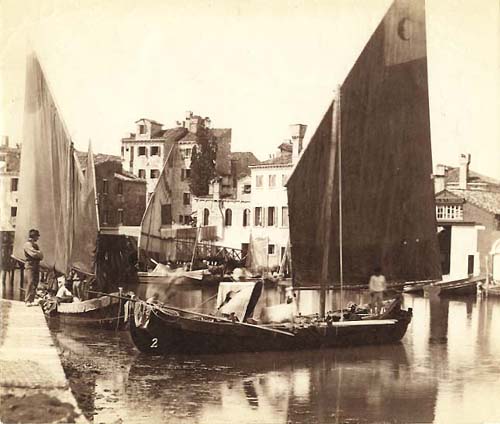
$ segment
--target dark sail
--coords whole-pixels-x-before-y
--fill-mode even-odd
[[[69,186],[73,173],[71,165],[73,158],[70,138],[58,111],[37,57],[33,54],[27,60],[23,139],[21,157],[19,197],[19,213],[17,219],[13,257],[25,261],[23,246],[30,228],[38,228],[41,234],[39,245],[44,254],[42,266],[64,273],[69,272],[72,237],[71,211],[72,203]]]
[[[381,266],[387,278],[394,281],[437,279],[441,277],[435,218],[429,115],[424,0],[395,0],[365,47],[340,89],[340,99],[336,105],[340,111],[340,119],[333,118],[335,101],[326,113],[301,158],[287,184],[289,202],[291,242],[295,284],[299,286],[316,286],[320,284],[337,284],[339,280],[339,167],[337,149],[338,136],[341,136],[343,273],[345,283],[365,283],[374,267]],[[327,197],[332,194],[331,202],[327,205]]]

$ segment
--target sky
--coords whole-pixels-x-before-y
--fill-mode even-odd
[[[298,123],[308,124],[306,140],[312,135],[334,94],[388,8],[392,0],[242,0],[238,1],[180,0],[0,0],[0,135],[9,135],[11,144],[22,142],[22,129],[26,52],[34,49],[38,55],[62,117],[77,148],[85,151],[91,138],[94,151],[120,155],[120,138],[135,130],[135,121],[144,117],[161,122],[168,128],[184,118],[186,110],[211,118],[213,127],[232,128],[232,151],[252,151],[261,159],[266,159],[289,135],[288,125]],[[500,9],[498,0],[426,0],[429,89],[433,162],[457,166],[460,153],[471,153],[471,169],[500,180]]]

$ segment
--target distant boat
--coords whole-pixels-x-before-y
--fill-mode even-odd
[[[486,280],[486,276],[471,277],[466,278],[436,282],[429,284],[423,286],[424,295],[431,296],[448,296],[455,295],[459,296],[464,295],[473,295],[478,294],[478,288],[482,291]]]
[[[57,275],[68,275],[71,270],[75,270],[95,280],[94,289],[100,292],[112,290],[113,286],[111,271],[117,258],[123,257],[123,246],[115,240],[112,244],[107,238],[99,235],[93,157],[90,145],[85,175],[81,168],[68,132],[60,115],[37,57],[33,53],[27,59],[25,112],[20,174],[19,205],[13,255],[20,262],[26,261],[23,247],[30,228],[37,228],[41,234],[40,245],[44,256],[40,268],[53,278]],[[70,322],[87,323],[94,325],[106,324],[120,316],[123,323],[123,313],[118,310],[124,306],[121,300],[104,296],[76,303],[57,304],[53,312]],[[105,257],[100,266],[96,264],[96,257]],[[117,268],[127,270],[126,264],[119,264]]]
[[[320,311],[324,318],[309,318],[285,324],[259,324],[248,320],[259,298],[261,289],[257,283],[245,299],[239,290],[227,304],[218,302],[219,310],[232,304],[239,307],[238,314],[219,316],[198,314],[165,305],[156,305],[136,300],[134,309],[136,314],[130,325],[132,339],[139,350],[150,353],[215,353],[249,351],[315,349],[320,348],[397,342],[403,337],[411,320],[412,312],[401,309],[401,298],[395,299],[380,316],[352,309],[325,315],[326,290],[330,287],[342,287],[344,278],[354,283],[367,281],[373,267],[380,264],[390,280],[409,281],[441,278],[435,218],[430,139],[424,0],[395,0],[345,80],[301,157],[287,184],[289,204],[294,287],[321,287]]]

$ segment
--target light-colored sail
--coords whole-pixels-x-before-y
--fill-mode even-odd
[[[74,212],[73,239],[71,251],[71,267],[87,274],[95,274],[95,257],[98,233],[98,227],[96,203],[95,182],[95,169],[91,144],[89,144],[85,174],[80,171],[75,172],[75,179],[71,184],[73,188]],[[78,161],[75,154],[73,158],[77,170],[79,170]]]
[[[19,197],[19,203],[13,256],[20,260],[25,260],[23,245],[27,238],[29,229],[34,228],[38,229],[41,235],[39,245],[44,254],[42,266],[64,273],[68,272],[70,267],[71,247],[72,240],[71,213],[72,204],[69,186],[72,175],[71,165],[73,158],[69,135],[60,116],[37,57],[33,53],[27,59],[26,85],[23,140],[21,154]]]

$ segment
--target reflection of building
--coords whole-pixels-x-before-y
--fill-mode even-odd
[[[147,181],[147,188],[148,198],[152,194],[171,148],[177,149],[183,160],[174,169],[180,176],[175,192],[182,196],[183,208],[172,219],[178,224],[190,224],[192,211],[189,181],[191,173],[191,157],[193,149],[197,144],[197,134],[200,128],[208,128],[217,145],[216,172],[221,179],[223,189],[232,188],[233,181],[230,158],[231,142],[231,129],[223,129],[211,128],[211,120],[207,117],[203,118],[188,111],[184,122],[177,122],[178,126],[164,130],[162,124],[149,119],[141,119],[136,122],[136,133],[131,133],[121,140],[121,153],[124,169],[138,177]]]
[[[500,182],[469,170],[470,155],[460,155],[460,166],[455,168],[442,165],[438,165],[435,173],[436,203],[436,214],[438,226],[443,275],[452,278],[461,278],[470,275],[485,275],[487,263],[491,272],[492,266],[494,277],[500,281]]]
[[[297,124],[290,126],[292,141],[281,144],[276,155],[265,161],[258,163],[246,161],[245,166],[240,166],[241,172],[237,173],[238,179],[232,182],[236,190],[229,196],[219,182],[212,184],[209,196],[196,199],[196,211],[199,226],[216,226],[216,236],[215,244],[240,249],[245,252],[249,249],[253,268],[271,269],[279,266],[284,255],[289,241],[288,214],[288,204],[285,184],[301,151],[306,125]],[[232,161],[232,167],[236,169],[238,161]],[[246,165],[247,172],[242,172]],[[249,155],[247,152],[239,155]]]
[[[98,203],[99,221],[101,232],[112,234],[127,234],[137,236],[139,227],[144,213],[146,201],[146,181],[135,176],[123,170],[120,158],[116,156],[100,154],[96,154],[94,157],[96,180],[96,187]],[[86,161],[87,153],[80,153],[79,151],[78,156],[83,168],[86,169]]]

